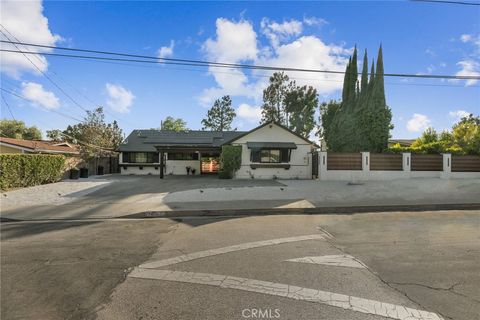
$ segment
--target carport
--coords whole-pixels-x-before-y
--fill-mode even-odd
[[[200,170],[202,168],[202,154],[206,154],[219,157],[221,153],[221,147],[212,147],[211,144],[188,144],[190,145],[182,144],[170,144],[166,145],[156,145],[154,146],[157,151],[160,155],[160,179],[164,179],[165,169],[165,154],[179,154],[194,153],[198,154],[198,160],[200,163]],[[205,173],[201,170],[200,174]]]

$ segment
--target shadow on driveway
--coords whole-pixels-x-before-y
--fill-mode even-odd
[[[63,231],[68,229],[82,227],[92,225],[100,222],[98,221],[77,221],[73,222],[64,221],[60,222],[49,222],[27,223],[16,223],[12,222],[8,223],[1,223],[1,233],[0,238],[2,241],[9,240],[46,233],[54,231]]]

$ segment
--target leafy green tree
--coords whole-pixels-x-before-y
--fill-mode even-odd
[[[399,146],[395,146],[391,148],[392,151],[397,152],[435,153],[448,153],[463,154],[480,155],[480,117],[471,115],[468,116],[461,119],[458,123],[454,124],[451,131],[444,131],[439,134],[432,128],[427,128],[419,138],[408,148],[399,148]]]
[[[41,140],[42,136],[41,131],[35,126],[27,127],[23,121],[15,120],[2,119],[0,122],[0,136],[5,137],[18,139],[31,140]]]
[[[50,140],[58,142],[63,141],[65,140],[65,136],[63,135],[62,131],[58,129],[53,129],[55,130],[47,130],[46,133],[47,138]]]
[[[188,124],[183,120],[184,119],[178,118],[176,119],[170,116],[168,116],[161,122],[161,126],[160,129],[162,130],[180,132],[189,130],[188,129],[186,125]]]
[[[289,77],[283,72],[275,72],[269,79],[269,86],[263,90],[263,95],[262,116],[261,123],[264,123],[272,121],[288,126],[288,115],[285,109],[285,105],[284,101],[286,95],[289,90],[294,84],[293,82],[289,82]]]
[[[480,154],[480,117],[471,115],[470,115],[461,119],[458,123],[453,126],[452,130],[453,142],[454,140],[453,146],[458,146],[464,153],[469,154]]]
[[[414,147],[435,142],[439,140],[439,136],[435,129],[431,127],[428,127],[422,134],[422,136],[412,143],[413,148]]]
[[[223,96],[221,100],[219,99],[215,100],[214,104],[207,114],[206,118],[202,120],[203,130],[208,129],[215,131],[222,131],[231,130],[231,125],[233,120],[236,115],[235,110],[231,107],[232,103],[230,96],[226,95],[228,96]]]
[[[314,115],[319,103],[316,89],[310,86],[297,87],[297,86],[289,90],[285,95],[284,103],[285,105],[285,110],[288,115],[289,121],[288,126],[291,130],[304,137],[307,138],[315,126],[315,120]]]
[[[337,134],[338,131],[336,117],[341,108],[341,102],[332,100],[327,103],[323,102],[320,106],[320,124],[318,134],[319,138],[323,140],[327,143],[327,147],[332,150],[335,150],[339,143],[337,140],[339,138]]]
[[[49,136],[52,140],[59,139],[59,136],[63,136],[64,141],[80,144],[80,152],[84,158],[88,158],[106,155],[117,149],[120,144],[123,140],[123,133],[117,122],[106,123],[103,108],[100,107],[92,111],[87,111],[87,115],[81,123],[67,126],[67,128],[61,132],[58,130],[53,130],[49,132]]]

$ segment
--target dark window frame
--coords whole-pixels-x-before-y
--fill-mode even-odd
[[[279,148],[275,149],[271,148],[263,148],[259,149],[252,149],[251,152],[250,157],[250,161],[253,163],[275,164],[286,163],[290,163],[291,157],[291,149]],[[266,152],[267,150],[269,154],[270,161],[262,161],[263,155],[262,157],[262,152]],[[278,151],[278,161],[271,161],[272,157],[272,151]]]
[[[153,163],[159,163],[159,154],[155,152],[123,152],[122,155],[122,162],[125,163],[146,163],[144,164]],[[138,158],[138,154],[146,155],[145,156],[145,161],[143,161],[139,162],[137,156]]]
[[[167,160],[170,161],[198,161],[199,159],[199,154],[196,152],[168,152],[167,155]]]

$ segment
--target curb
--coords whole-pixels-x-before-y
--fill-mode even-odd
[[[480,210],[480,203],[469,203],[465,204],[432,204],[410,205],[391,205],[369,206],[326,207],[304,208],[270,208],[248,209],[224,209],[214,210],[210,209],[204,210],[186,210],[164,211],[146,211],[122,216],[117,218],[127,219],[166,218],[203,217],[220,217],[253,216],[276,215],[300,215],[329,214],[349,214],[362,213],[385,212],[408,211],[433,211],[456,210]]]

